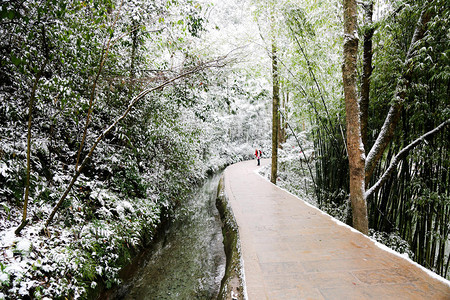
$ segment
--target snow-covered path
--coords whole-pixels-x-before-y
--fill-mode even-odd
[[[228,167],[225,171],[225,191],[238,224],[245,274],[246,287],[248,298],[252,300],[267,299],[450,299],[450,282],[422,268],[408,259],[384,248],[370,239],[342,224],[296,197],[280,189],[257,174],[256,161],[246,161]],[[263,160],[263,165],[267,164],[269,160]]]

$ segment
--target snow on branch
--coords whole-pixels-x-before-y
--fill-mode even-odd
[[[137,102],[153,91],[159,90],[171,84],[181,78],[183,78],[206,69],[224,67],[227,63],[226,56],[209,61],[200,63],[195,66],[188,69],[182,69],[179,74],[154,87],[148,87],[151,83],[150,81],[147,85],[139,94],[130,100],[129,104],[122,114],[116,118],[114,122],[97,137],[94,143],[91,147],[88,153],[77,170],[62,196],[54,207],[51,213],[45,223],[42,233],[48,233],[47,229],[57,211],[69,193],[71,189],[77,180],[83,169],[89,161],[93,153],[97,146],[110,131],[118,125],[120,121],[124,119],[130,112]]]
[[[427,138],[428,138],[445,128],[450,123],[450,119],[448,119],[442,123],[438,126],[432,130],[426,133],[415,140],[400,151],[393,159],[390,164],[388,168],[380,178],[371,188],[366,191],[365,195],[366,199],[375,192],[379,190],[380,187],[384,184],[391,174],[396,168],[397,164],[414,148]]]

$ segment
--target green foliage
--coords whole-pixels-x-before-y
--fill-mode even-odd
[[[0,12],[0,133],[1,138],[0,161],[0,199],[2,220],[18,221],[24,187],[28,101],[38,73],[42,78],[37,82],[36,101],[32,112],[31,179],[29,218],[33,226],[40,226],[71,180],[92,96],[94,101],[81,158],[85,157],[96,137],[124,111],[133,97],[150,85],[158,85],[183,70],[173,65],[173,60],[183,62],[186,68],[200,64],[199,55],[190,53],[194,39],[202,34],[206,21],[202,14],[202,8],[193,1],[148,2],[86,1],[46,1],[42,3],[28,0],[24,2],[2,2]],[[42,242],[33,255],[37,257],[26,280],[17,276],[0,284],[1,293],[15,293],[28,278],[39,284],[49,278],[43,285],[33,286],[35,299],[52,292],[54,298],[82,297],[100,281],[109,287],[118,283],[118,270],[129,262],[130,258],[151,241],[162,216],[171,210],[206,175],[210,141],[203,141],[205,128],[209,126],[208,113],[214,109],[205,96],[210,74],[202,73],[149,95],[102,141],[55,217],[55,226],[50,229],[52,237],[36,237],[32,229],[32,236]],[[47,253],[52,263],[39,256]],[[24,234],[30,234],[26,226]],[[103,70],[99,71],[103,59]]]
[[[25,177],[26,177],[24,161],[12,160],[6,158],[1,164],[2,171],[0,174],[0,182],[2,185],[2,193],[3,193],[14,200],[14,204],[18,205],[22,197],[22,193],[25,185]]]
[[[287,24],[293,34],[298,36],[302,38],[309,38],[314,37],[315,33],[312,24],[308,20],[305,11],[301,8],[295,8],[289,10],[285,12],[285,16]]]
[[[374,176],[374,180],[386,169],[394,155],[413,140],[434,128],[448,118],[448,64],[444,55],[450,45],[447,36],[449,10],[443,1],[437,0],[428,9],[432,16],[423,39],[413,46],[411,58],[405,65],[406,51],[409,47],[419,15],[423,7],[423,2],[408,1],[398,7],[396,2],[390,16],[380,20],[374,37],[374,70],[372,76],[371,109],[369,144],[372,145],[384,120],[387,110],[393,98],[398,81],[401,76],[407,76],[411,82],[406,91],[406,100],[402,114],[402,118],[397,127],[396,134],[388,152],[386,152],[378,170]],[[447,172],[449,157],[448,133],[443,132],[415,149],[398,167],[398,171],[373,198],[369,200],[370,219],[371,226],[376,230],[387,232],[395,232],[410,245],[414,260],[442,275],[447,274],[444,265],[446,242],[441,239],[449,234],[444,222],[448,222],[445,211],[449,208],[444,199],[448,197],[448,187],[449,177]]]
[[[194,16],[196,15],[189,14],[188,19],[188,29],[190,34],[195,37],[199,37],[201,32],[205,30],[203,26],[203,24],[205,21],[202,17]]]
[[[125,168],[119,166],[119,167],[113,169],[114,176],[111,183],[112,187],[119,190],[120,193],[127,197],[146,197],[146,185],[142,182],[142,178],[136,168],[132,166],[131,167]]]

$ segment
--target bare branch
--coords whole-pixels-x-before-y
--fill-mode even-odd
[[[430,137],[440,131],[444,129],[450,122],[450,118],[437,127],[418,138],[401,150],[392,160],[388,168],[380,178],[370,189],[366,191],[366,198],[374,193],[379,190],[389,177],[396,168],[397,164],[405,157],[407,156],[409,152],[426,139]]]
[[[393,103],[390,108],[387,116],[375,143],[369,152],[366,158],[365,169],[365,182],[368,183],[378,162],[394,135],[397,124],[400,117],[404,102],[406,99],[406,93],[411,81],[411,75],[408,71],[412,56],[418,42],[424,37],[427,25],[431,18],[431,14],[429,10],[427,10],[427,5],[432,0],[428,0],[421,14],[416,26],[414,34],[407,52],[404,64],[404,73],[398,82],[395,92]]]

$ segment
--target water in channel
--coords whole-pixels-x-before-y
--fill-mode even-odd
[[[215,206],[215,202],[219,177],[216,175],[208,180],[184,203],[176,211],[174,219],[162,237],[157,240],[155,245],[150,253],[146,254],[134,276],[123,285],[119,299],[216,299],[220,286],[220,282],[224,274],[225,266],[225,257],[220,217]]]

